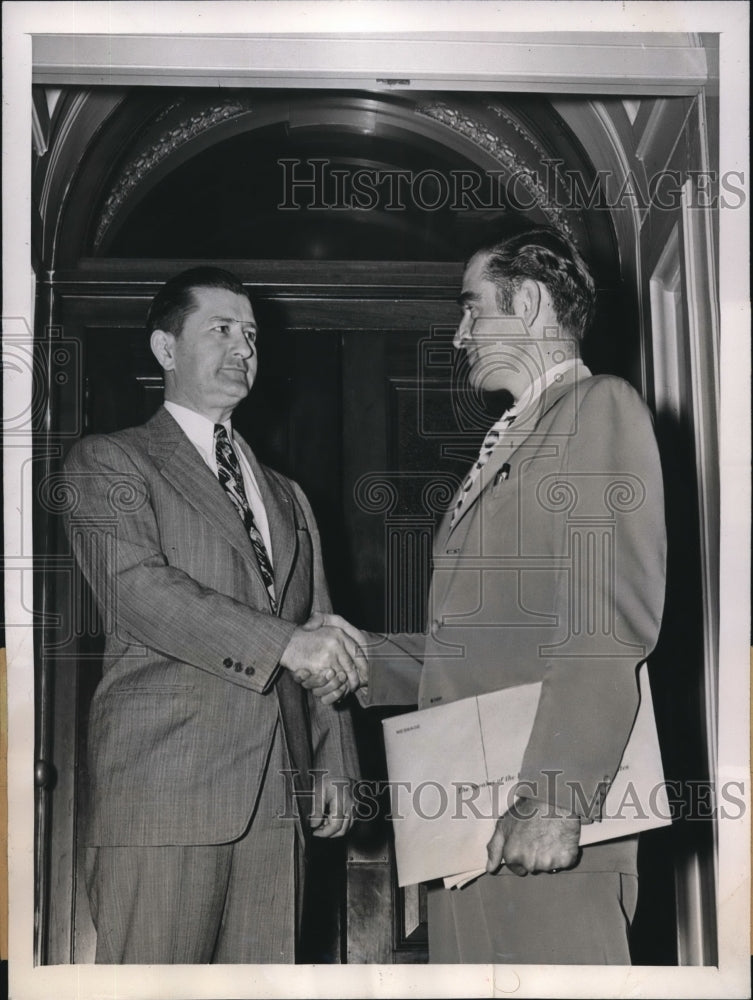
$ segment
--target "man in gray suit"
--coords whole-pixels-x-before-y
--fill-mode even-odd
[[[598,819],[605,792],[616,772],[637,711],[639,696],[636,670],[656,644],[663,607],[665,572],[665,535],[662,476],[650,413],[629,384],[612,376],[593,376],[580,359],[579,345],[589,323],[595,297],[593,280],[576,249],[557,231],[541,227],[481,249],[467,264],[459,301],[463,310],[454,345],[467,353],[472,387],[510,393],[515,402],[493,426],[435,537],[428,635],[394,635],[370,645],[368,670],[360,669],[364,704],[417,704],[422,708],[525,683],[542,682],[542,694],[524,758],[518,803],[501,815],[488,848],[487,874],[463,889],[429,888],[429,949],[432,962],[629,963],[628,930],[637,899],[636,837],[579,848],[580,826]],[[308,687],[326,696],[335,685],[301,677]]]
[[[87,887],[97,935],[97,963],[294,962],[307,836],[340,837],[351,825],[349,783],[358,773],[349,714],[333,703],[355,678],[359,634],[335,615],[317,629],[303,627],[315,613],[331,613],[316,525],[306,498],[295,483],[260,464],[229,420],[253,385],[257,369],[256,328],[252,306],[242,285],[229,272],[199,267],[171,279],[154,298],[147,320],[151,348],[164,372],[165,404],[145,426],[80,440],[66,460],[66,477],[77,503],[66,524],[73,549],[97,599],[106,628],[103,676],[92,701],[88,738],[90,803],[87,837]],[[333,689],[323,701],[312,698],[292,677],[301,668]]]

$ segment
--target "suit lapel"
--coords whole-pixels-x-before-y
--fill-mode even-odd
[[[177,423],[163,407],[149,423],[149,451],[162,474],[193,508],[208,520],[217,530],[246,560],[252,570],[262,579],[252,544],[241,520],[218,480],[213,474]]]
[[[565,373],[560,382],[548,386],[543,395],[534,404],[530,414],[523,413],[508,430],[504,439],[492,454],[468,493],[454,525],[450,528],[451,513],[445,520],[440,529],[447,532],[443,537],[447,540],[452,536],[483,494],[494,482],[501,469],[524,444],[534,432],[545,414],[580,380],[577,373],[583,369],[577,367]]]
[[[299,829],[306,840],[311,832],[309,818],[314,801],[313,794],[312,763],[306,693],[287,670],[281,669],[275,684],[285,741],[293,774],[293,784],[296,795],[296,806],[299,816]],[[272,550],[272,559],[278,608],[282,607],[286,585],[291,574],[298,543],[293,498],[277,476],[269,472],[258,461],[251,448],[238,433],[234,431],[234,442],[249,463],[259,488],[267,517]]]

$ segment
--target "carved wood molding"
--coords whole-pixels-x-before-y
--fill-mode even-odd
[[[572,231],[563,209],[552,200],[546,186],[541,181],[540,171],[534,168],[495,130],[484,120],[452,106],[443,101],[435,101],[416,107],[416,113],[440,123],[481,149],[499,163],[505,173],[524,189],[527,194],[551,224],[562,230],[572,237]],[[546,152],[518,122],[498,105],[487,105],[486,109],[502,120],[506,127],[516,132],[531,147],[537,164],[550,158]]]
[[[565,211],[557,201],[557,188],[563,184],[555,171],[547,170],[545,182],[541,164],[557,161],[513,115],[497,103],[485,105],[478,116],[441,100],[416,104],[415,113],[447,129],[469,142],[498,163],[505,178],[513,183],[531,207],[535,206],[548,221],[573,237],[573,232]],[[109,230],[121,209],[146,178],[184,147],[219,126],[249,113],[252,108],[251,97],[232,96],[180,116],[176,114],[187,101],[183,97],[167,105],[151,123],[150,129],[161,123],[163,130],[130,156],[120,169],[102,208],[93,239],[94,251],[101,250]],[[506,133],[513,133],[531,152],[516,150],[506,138]],[[490,120],[482,117],[484,111],[494,117]],[[552,191],[552,177],[556,186]]]
[[[197,111],[179,121],[164,132],[146,148],[126,162],[122,168],[104,204],[93,241],[95,249],[99,249],[108,230],[119,210],[131,194],[135,191],[148,175],[182,147],[221,124],[248,113],[251,109],[251,100],[244,98],[231,98]],[[163,110],[157,118],[157,122],[166,120],[169,114],[183,103],[181,99]]]

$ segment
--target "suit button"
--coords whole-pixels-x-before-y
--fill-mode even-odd
[[[234,669],[236,672],[240,672],[243,670],[243,666],[241,662],[237,661],[234,664]]]
[[[252,666],[247,666],[245,669],[245,674],[249,676],[254,675],[255,673],[255,668]]]
[[[233,666],[233,662],[232,658],[228,657],[227,657],[222,661],[225,668],[229,668]]]
[[[431,623],[430,631],[432,635],[436,635],[441,627],[441,623],[438,619],[434,619]]]

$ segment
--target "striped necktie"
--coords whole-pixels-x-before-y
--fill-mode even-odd
[[[466,498],[481,471],[488,461],[495,449],[503,432],[516,420],[516,414],[508,414],[496,422],[487,434],[481,447],[478,458],[464,480],[452,514],[450,525],[450,530],[453,528],[462,508]]]
[[[264,541],[258,528],[246,496],[239,461],[224,426],[215,423],[214,430],[215,454],[219,481],[241,517],[254,549],[262,577],[268,592],[273,612],[277,612],[277,607],[272,566]]]

